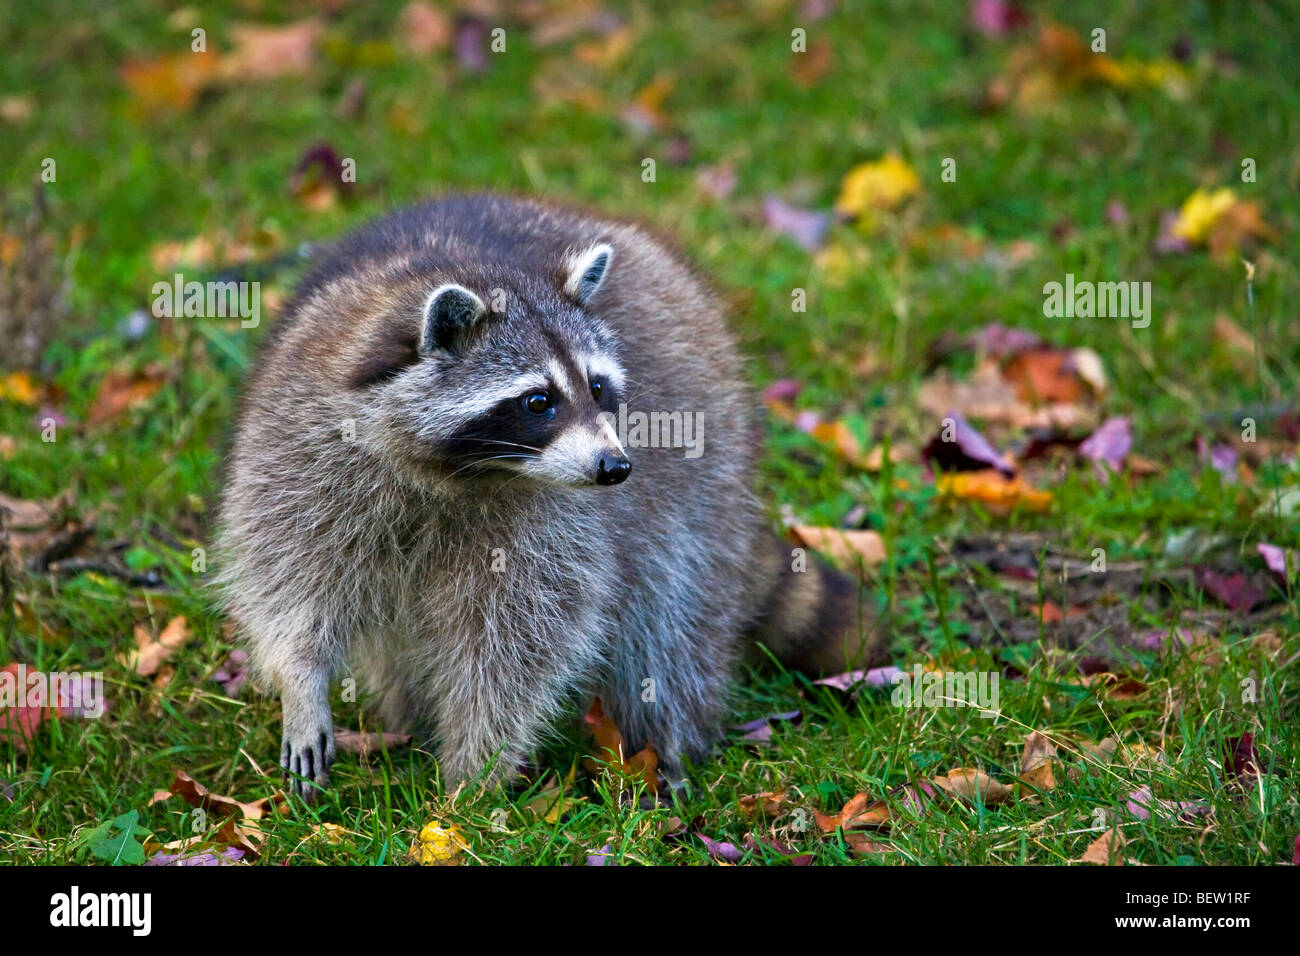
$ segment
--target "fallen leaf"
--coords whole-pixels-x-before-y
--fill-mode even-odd
[[[1132,449],[1133,440],[1130,419],[1126,416],[1108,418],[1094,433],[1080,443],[1078,447],[1079,453],[1095,462],[1107,464],[1115,471],[1119,471],[1123,466]]]
[[[357,754],[364,758],[373,752],[407,746],[412,742],[412,735],[407,733],[365,732],[335,727],[334,732],[335,749],[337,753],[348,753]]]
[[[719,862],[730,864],[738,864],[743,856],[743,851],[732,843],[715,840],[696,830],[696,836],[704,843],[709,855]]]
[[[0,401],[6,400],[29,406],[36,406],[41,398],[44,390],[33,383],[28,372],[16,371],[0,377]]]
[[[1032,731],[1026,738],[1021,757],[1019,771],[1019,779],[1039,790],[1051,791],[1056,785],[1055,770],[1059,763],[1057,748],[1047,736],[1038,731]]]
[[[738,802],[741,813],[747,816],[760,816],[767,819],[773,819],[783,815],[789,811],[792,805],[788,789],[775,792],[764,792],[741,796]]]
[[[1083,382],[1076,372],[1073,352],[1067,349],[1039,348],[1022,351],[1014,355],[1002,368],[1002,375],[1016,387],[1018,399],[1036,404],[1055,402],[1074,403],[1084,396]]]
[[[657,793],[658,757],[653,744],[648,742],[644,748],[630,756],[626,756],[623,736],[614,721],[604,713],[600,698],[596,697],[584,719],[597,743],[597,753],[602,760],[609,760],[611,755],[621,766],[624,773],[629,776],[639,776],[651,792]]]
[[[428,0],[414,0],[404,7],[398,18],[398,42],[410,52],[418,56],[426,56],[447,49],[451,42],[453,34],[453,23],[448,15]]]
[[[830,225],[829,217],[824,213],[792,207],[776,196],[769,195],[763,199],[763,211],[765,222],[769,228],[778,233],[789,237],[806,250],[814,250],[822,245]]]
[[[1207,567],[1197,566],[1193,569],[1194,578],[1198,586],[1206,593],[1214,597],[1230,609],[1241,614],[1247,614],[1257,605],[1265,600],[1268,596],[1264,591],[1257,587],[1242,573],[1226,575]]]
[[[861,163],[846,174],[841,182],[840,193],[835,205],[836,212],[848,217],[865,217],[876,211],[894,209],[920,191],[921,183],[916,171],[896,154],[888,153],[879,160]]]
[[[314,18],[289,24],[276,26],[261,24],[236,24],[230,30],[234,48],[221,62],[222,77],[233,82],[257,81],[308,72],[315,64],[317,46],[324,32],[324,23]]]
[[[1088,846],[1083,855],[1077,862],[1099,865],[1124,865],[1123,848],[1127,842],[1117,828],[1105,832]]]
[[[879,533],[871,530],[849,529],[796,525],[788,529],[788,535],[795,544],[818,550],[840,565],[852,567],[860,560],[869,565],[880,564],[886,557],[884,541]]]
[[[130,409],[142,406],[160,389],[166,380],[166,370],[160,365],[152,364],[141,371],[134,374],[114,371],[107,373],[101,381],[87,419],[89,427],[97,427],[114,420]]]
[[[200,52],[185,51],[150,59],[131,59],[121,68],[121,79],[139,107],[149,114],[169,110],[186,110],[193,106],[201,92],[217,79],[221,71],[222,62],[216,51]]]
[[[980,801],[986,804],[999,803],[1013,798],[1013,791],[978,769],[958,768],[947,772],[945,775],[932,778],[933,784],[951,795],[970,801]]]
[[[1022,478],[1009,479],[998,471],[990,470],[948,473],[937,476],[935,484],[941,493],[954,499],[979,502],[995,513],[1008,514],[1019,506],[1031,511],[1041,512],[1049,509],[1052,501],[1051,492],[1032,487]]]
[[[424,825],[412,847],[410,855],[414,862],[427,866],[451,866],[458,865],[461,854],[470,847],[464,835],[455,824],[444,827],[440,820],[435,819]]]
[[[183,615],[170,620],[156,640],[141,625],[136,625],[134,632],[136,647],[133,651],[120,654],[117,659],[126,667],[142,677],[153,676],[166,661],[193,636]]]
[[[937,466],[946,472],[955,471],[976,471],[993,468],[1008,478],[1014,477],[1015,469],[988,441],[984,436],[955,411],[950,410],[945,414],[939,431],[921,451],[922,459],[933,466]]]

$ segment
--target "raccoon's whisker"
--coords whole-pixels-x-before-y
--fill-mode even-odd
[[[463,471],[474,466],[495,460],[510,459],[529,459],[535,456],[524,454],[503,454],[482,458],[476,458],[470,461],[465,465],[459,468],[447,477],[451,478]]]
[[[476,440],[486,443],[517,447],[541,454],[544,450],[534,446],[513,442],[496,439],[482,438],[477,438]]]

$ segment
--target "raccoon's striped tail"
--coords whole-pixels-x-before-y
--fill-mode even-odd
[[[805,566],[798,562],[789,547],[774,541],[762,550],[768,589],[749,635],[756,658],[764,658],[763,647],[783,665],[810,675],[825,675],[880,665],[887,658],[888,646],[870,602],[870,594],[852,578],[808,555]]]

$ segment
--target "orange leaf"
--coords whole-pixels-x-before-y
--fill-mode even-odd
[[[885,560],[886,554],[883,538],[876,531],[796,525],[789,528],[788,535],[794,543],[820,551],[839,564],[851,567],[856,566],[858,559],[869,565],[879,564]]]
[[[1051,506],[1052,492],[1034,488],[1019,477],[1007,478],[995,469],[984,470],[946,473],[937,476],[936,485],[940,492],[955,499],[981,502],[997,514],[1008,513],[1020,506],[1032,511],[1045,511]]]
[[[1068,349],[1035,349],[1017,353],[1002,370],[1003,376],[1014,385],[1021,400],[1035,402],[1075,402],[1084,395],[1083,383],[1073,369],[1072,355]]]
[[[121,70],[121,77],[124,84],[140,106],[148,113],[167,109],[184,110],[192,106],[203,89],[215,80],[219,71],[220,62],[217,52],[190,52],[186,51],[146,60],[137,59],[128,61]]]

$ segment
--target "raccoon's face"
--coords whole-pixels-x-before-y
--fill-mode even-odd
[[[633,468],[613,425],[629,384],[618,356],[614,333],[585,309],[603,282],[614,255],[610,246],[601,243],[567,260],[563,286],[551,289],[543,280],[497,275],[467,276],[464,282],[445,282],[428,291],[423,307],[415,361],[385,387],[384,400],[391,437],[387,447],[434,477],[467,479],[517,475],[569,486],[615,485],[627,478]]]

